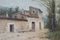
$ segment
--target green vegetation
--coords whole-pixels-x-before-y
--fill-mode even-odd
[[[60,32],[58,31],[54,32],[50,32],[49,34],[49,38],[52,40],[60,40]]]
[[[2,7],[4,8],[0,8],[0,15],[4,15],[8,14],[9,16],[10,18],[12,14],[19,12],[19,7],[13,8],[8,8]]]
[[[48,21],[47,26],[50,30],[51,31],[47,34],[49,34],[49,38],[52,40],[60,40],[60,1],[58,0],[54,0],[55,2],[56,3],[52,2],[51,4],[51,0],[42,0],[47,4],[45,5],[50,5],[48,6],[49,8],[48,14],[49,13],[48,19],[49,23]],[[52,16],[54,17],[55,14],[55,16],[56,20],[55,18],[56,21],[55,20],[56,25],[52,24],[54,22],[50,20],[52,20]],[[54,30],[54,31],[51,30],[55,29]],[[49,18],[50,16],[51,18]],[[55,7],[54,8],[54,6],[55,6]],[[53,11],[50,11],[51,10]],[[55,10],[55,11],[54,12],[54,10]],[[52,14],[53,14],[54,15],[52,15]],[[53,25],[54,25],[54,26],[53,27]],[[54,27],[55,27],[55,28],[54,29]],[[53,18],[53,19],[54,19],[54,18]]]

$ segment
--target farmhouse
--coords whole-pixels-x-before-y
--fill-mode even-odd
[[[43,13],[40,9],[33,7],[30,6],[28,12],[27,10],[23,10],[17,13],[11,15],[11,17],[7,16],[9,15],[7,14],[4,16],[0,16],[0,32],[16,32],[29,31],[37,31],[45,29],[44,28],[44,23],[43,19],[42,14]]]

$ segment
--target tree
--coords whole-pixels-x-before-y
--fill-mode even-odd
[[[5,10],[1,9],[0,10],[0,15],[5,15],[6,13],[6,8]]]
[[[47,22],[48,27],[51,31],[55,31],[56,27],[56,21],[55,17],[56,19],[55,10],[55,0],[43,0],[47,6],[44,7],[47,7],[49,15],[48,16],[48,24]]]
[[[12,13],[12,8],[8,8],[10,9],[7,11],[9,17],[11,17]]]
[[[50,22],[50,26],[53,32],[54,30],[55,32],[56,26],[56,21],[55,17],[56,19],[55,10],[55,0],[52,0],[52,2],[50,6],[51,10],[51,14],[50,12],[49,15],[50,20],[49,20]]]
[[[58,4],[58,8],[59,8],[57,11],[57,26],[56,31],[60,31],[60,4]]]
[[[19,10],[19,7],[16,7],[15,10],[16,14]]]

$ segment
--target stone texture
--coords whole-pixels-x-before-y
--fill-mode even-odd
[[[18,33],[1,33],[0,36],[0,40],[49,40],[49,39],[45,37],[48,36],[44,33],[47,33],[49,31],[45,29],[46,30],[44,30],[37,32],[30,32]],[[45,35],[46,35],[46,36],[45,36]]]
[[[21,32],[22,29],[21,28],[23,27],[23,30],[29,30],[27,29],[28,27],[27,22],[25,21],[21,21],[13,20],[1,19],[0,20],[0,32],[9,32],[9,24],[14,24],[14,30],[16,33],[19,29]]]

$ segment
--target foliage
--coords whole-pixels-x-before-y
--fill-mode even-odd
[[[56,18],[55,13],[55,1],[53,0],[49,1],[48,0],[48,5],[47,6],[49,7],[47,7],[49,15],[48,16],[48,25],[47,23],[48,28],[52,31],[55,31],[56,25],[56,21],[55,16]]]
[[[16,14],[19,10],[19,7],[16,7],[15,10]]]
[[[59,15],[60,15],[60,4],[57,3],[55,4],[54,2],[51,2],[49,3],[50,7],[49,7],[49,10],[48,13],[49,13],[48,20],[50,21],[47,23],[48,28],[50,28],[51,29],[52,26],[49,25],[52,25],[52,23],[53,21],[51,22],[52,16],[55,19],[56,16],[56,14],[59,14],[57,15],[58,17],[57,18],[58,20],[57,20],[57,25],[54,25],[54,28],[56,26],[56,27],[54,32],[49,32],[49,36],[51,40],[60,40],[60,16]],[[56,11],[58,11],[58,13],[55,14],[55,9],[56,9]],[[56,6],[56,4],[58,4],[58,7],[55,7]],[[59,10],[57,10],[57,8],[59,7]],[[54,20],[56,24],[56,20]],[[50,16],[51,18],[49,18]],[[46,1],[46,0],[45,0]],[[56,1],[57,1],[57,0]],[[55,16],[55,17],[54,16]]]
[[[6,13],[6,10],[2,10],[2,8],[0,11],[0,15],[2,15]]]
[[[57,22],[57,26],[56,31],[60,31],[60,9],[59,7],[58,13],[58,17],[57,20],[58,18]]]
[[[60,40],[60,32],[58,31],[54,32],[50,32],[49,35],[51,40]]]
[[[2,8],[0,10],[0,15],[4,15],[8,14],[9,18],[10,16],[11,18],[12,14],[19,12],[19,7],[14,8],[16,9],[10,8],[6,8],[8,9],[4,8],[6,9]]]

